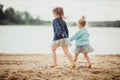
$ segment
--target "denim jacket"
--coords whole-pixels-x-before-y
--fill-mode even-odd
[[[53,21],[53,25],[54,35],[53,41],[58,40],[64,38],[68,38],[69,36],[69,32],[65,21],[63,21],[59,16],[57,19],[56,17]]]

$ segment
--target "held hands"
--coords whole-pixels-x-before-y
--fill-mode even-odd
[[[62,38],[64,38],[64,34],[62,34]]]
[[[72,45],[72,44],[69,39],[68,41],[70,48]],[[62,34],[62,38],[64,38],[64,34]]]
[[[69,45],[71,48],[72,44],[69,39]]]
[[[72,43],[69,43],[69,46],[72,47]]]

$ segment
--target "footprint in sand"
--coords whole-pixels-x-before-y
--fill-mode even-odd
[[[84,69],[88,66],[79,66],[78,65],[77,70]]]
[[[4,80],[4,78],[8,77],[8,76],[10,72],[9,70],[4,70],[3,73],[0,74],[0,80]]]
[[[120,76],[114,76],[113,78],[112,76],[112,80],[120,80]]]
[[[91,71],[92,74],[98,74],[102,73],[102,71]]]
[[[3,80],[9,76],[4,74],[2,75],[0,75],[0,80]]]

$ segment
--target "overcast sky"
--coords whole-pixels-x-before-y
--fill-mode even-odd
[[[87,20],[92,21],[96,21],[113,20],[120,20],[120,0],[0,0],[0,3],[4,5],[5,7],[4,9],[8,7],[12,7],[16,9],[17,10],[21,11],[25,11],[25,10],[29,12],[35,17],[39,16],[42,19],[48,20],[52,20],[53,18],[52,13],[52,9],[57,6],[61,6],[63,7],[65,11],[65,15],[69,17],[68,21],[76,21],[83,15],[85,15],[87,18]]]

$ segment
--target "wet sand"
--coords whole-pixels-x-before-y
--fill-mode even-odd
[[[57,59],[59,66],[55,67],[56,68],[51,68],[50,66],[52,62],[51,55],[49,54],[0,54],[0,80],[120,80],[120,55],[90,55],[91,60],[93,65],[91,69],[89,69],[88,70],[86,61],[83,56],[84,55],[81,55],[79,56],[76,68],[72,70],[70,70],[70,63],[65,55],[57,55]]]

